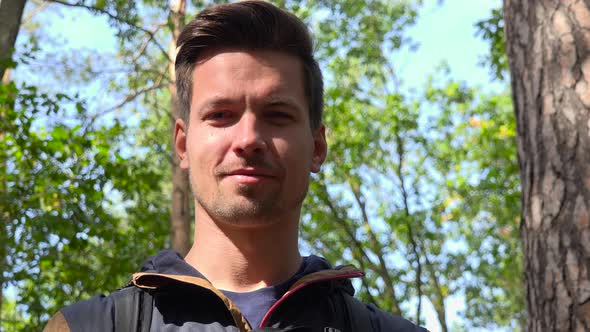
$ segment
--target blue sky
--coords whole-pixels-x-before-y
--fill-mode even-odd
[[[417,24],[408,30],[408,34],[421,45],[416,52],[403,54],[397,62],[401,76],[408,85],[416,87],[424,83],[427,76],[433,69],[437,65],[444,61],[448,63],[454,78],[467,81],[471,85],[489,85],[489,70],[478,65],[481,57],[487,54],[488,48],[487,43],[476,36],[476,29],[473,25],[478,21],[489,17],[492,8],[498,8],[501,4],[501,0],[447,0],[442,4],[438,6],[439,0],[426,0],[424,8],[420,10],[420,17]]]
[[[497,7],[501,4],[501,0],[443,0],[425,0],[424,5],[419,12],[420,17],[416,25],[408,30],[408,34],[414,41],[418,41],[420,46],[417,52],[396,54],[394,61],[405,84],[412,87],[419,87],[436,66],[443,61],[447,62],[454,77],[468,82],[484,85],[489,83],[489,77],[488,70],[478,65],[478,61],[487,51],[487,44],[475,35],[476,31],[474,23],[489,16],[490,10]],[[115,50],[116,42],[111,29],[96,29],[105,26],[104,18],[91,15],[86,10],[68,8],[68,11],[60,11],[63,15],[51,15],[50,20],[42,20],[50,23],[52,35],[61,39],[71,48],[80,49]],[[55,4],[44,11],[54,11]],[[42,16],[46,13],[41,12],[38,16]]]

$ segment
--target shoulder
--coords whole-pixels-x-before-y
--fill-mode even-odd
[[[364,304],[365,308],[368,310],[371,321],[375,331],[409,332],[429,332],[426,329],[418,326],[408,320],[403,318],[384,311],[378,308],[372,304]]]
[[[59,311],[52,317],[51,318],[45,327],[43,331],[44,332],[69,332],[71,331],[64,316],[61,311]]]
[[[364,303],[350,294],[351,293],[344,293],[344,299],[349,312],[350,321],[351,325],[355,327],[355,330],[371,330],[377,332],[385,331],[392,332],[429,332],[426,329],[418,326],[408,320],[384,311],[371,304]]]
[[[112,330],[112,322],[113,302],[111,296],[99,295],[86,300],[78,302],[63,308],[51,318],[43,331],[46,332],[65,332],[88,331],[107,331]]]

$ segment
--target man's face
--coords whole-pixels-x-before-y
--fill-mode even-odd
[[[283,53],[267,51],[245,52],[219,52],[197,64],[192,74],[193,82],[189,131],[182,120],[176,121],[175,144],[181,161],[180,166],[189,170],[192,189],[196,200],[196,209],[206,213],[215,221],[244,226],[262,225],[299,216],[301,204],[307,192],[310,172],[318,172],[326,156],[325,128],[311,129],[307,103],[304,91],[304,81],[301,61],[297,58]]]

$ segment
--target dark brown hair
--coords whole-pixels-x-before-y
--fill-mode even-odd
[[[192,73],[196,63],[202,58],[204,53],[223,49],[246,50],[266,50],[283,52],[297,57],[302,60],[304,71],[304,88],[308,103],[310,122],[312,129],[318,128],[321,122],[323,109],[323,81],[320,68],[313,56],[313,46],[312,39],[308,30],[304,23],[294,15],[271,4],[263,1],[244,1],[235,3],[212,6],[202,11],[183,29],[176,43],[180,46],[175,62],[176,74],[176,83],[181,117],[187,122],[189,117],[192,94]]]

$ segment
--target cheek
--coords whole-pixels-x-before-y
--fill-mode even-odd
[[[227,142],[228,141],[224,131],[210,131],[205,128],[195,128],[195,130],[190,138],[190,150],[189,150],[191,162],[193,163],[193,168],[197,168],[201,169],[213,166],[223,158],[223,154],[227,149],[229,145]]]
[[[300,172],[304,172],[306,173],[311,171],[311,164],[313,152],[313,144],[309,138],[303,138],[299,136],[297,139],[276,139],[273,143],[283,165],[289,173]],[[293,176],[296,174],[290,174]]]

